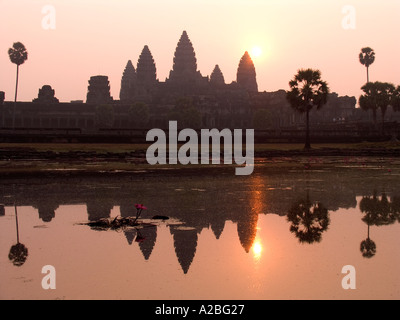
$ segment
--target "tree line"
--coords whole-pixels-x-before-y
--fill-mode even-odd
[[[321,73],[319,70],[307,69],[301,69],[289,83],[290,90],[287,93],[287,99],[292,108],[302,113],[306,113],[306,139],[304,149],[307,150],[311,148],[310,140],[309,117],[310,110],[315,107],[318,110],[326,104],[330,90],[327,83],[321,79]],[[384,120],[387,108],[391,105],[395,111],[400,111],[400,85],[396,87],[392,84],[387,82],[369,82],[369,67],[375,62],[375,52],[369,46],[361,49],[359,56],[360,63],[366,67],[367,73],[367,83],[361,87],[364,93],[359,99],[359,104],[362,109],[367,111],[371,110],[373,114],[374,124],[376,127],[377,119],[377,111],[380,110],[382,117],[382,134],[384,134]]]

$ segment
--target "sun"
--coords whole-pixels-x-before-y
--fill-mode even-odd
[[[251,51],[251,55],[253,58],[257,58],[261,56],[262,54],[262,49],[258,46],[254,46],[256,47],[253,47]]]

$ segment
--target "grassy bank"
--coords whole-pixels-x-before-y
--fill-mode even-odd
[[[57,174],[84,174],[138,172],[146,171],[169,170],[191,169],[195,170],[200,168],[221,169],[221,165],[164,165],[150,166],[147,162],[145,154],[149,144],[0,144],[0,177],[15,176],[26,177],[30,175]],[[307,152],[303,151],[303,144],[255,144],[255,151],[256,163],[267,163],[270,168],[304,168],[310,161],[314,162],[312,167],[333,165],[338,162],[344,162],[356,157],[363,157],[362,163],[369,163],[384,162],[386,158],[400,160],[400,143],[366,143],[338,144],[314,144],[311,151]],[[236,167],[235,163],[231,165],[224,165],[223,168]],[[316,157],[323,157],[324,161],[315,161]]]
[[[0,151],[22,151],[47,152],[63,153],[70,152],[94,152],[100,154],[111,153],[126,153],[138,151],[146,151],[151,144],[94,144],[84,143],[80,144],[68,143],[20,143],[5,143],[0,145]],[[329,149],[334,150],[380,150],[384,149],[395,150],[400,150],[400,142],[364,142],[360,143],[356,143],[312,144],[312,150],[325,150]],[[302,151],[305,144],[284,144],[272,143],[270,144],[254,144],[255,152],[272,151]]]

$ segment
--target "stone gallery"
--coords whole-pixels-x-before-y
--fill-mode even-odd
[[[150,49],[146,44],[139,56],[136,67],[131,60],[128,61],[122,75],[119,100],[111,96],[108,75],[97,75],[89,78],[86,101],[59,102],[54,89],[48,84],[39,89],[38,96],[31,102],[15,102],[5,101],[4,92],[0,92],[0,102],[2,108],[0,125],[4,128],[11,128],[15,115],[15,128],[24,129],[40,128],[65,129],[78,129],[82,132],[95,132],[101,129],[120,129],[129,130],[136,129],[167,128],[169,121],[175,120],[182,126],[195,129],[204,128],[254,128],[258,130],[281,130],[289,128],[300,128],[304,123],[304,115],[295,112],[286,100],[286,91],[282,89],[274,92],[259,92],[255,66],[248,52],[244,53],[238,64],[236,81],[226,84],[222,69],[216,64],[209,77],[204,75],[197,69],[197,59],[193,45],[186,31],[183,31],[176,48],[173,60],[173,65],[168,78],[161,82],[157,77],[157,68]],[[328,103],[319,112],[312,112],[314,125],[334,125],[370,121],[369,113],[356,108],[356,98],[330,93]],[[393,114],[389,111],[387,117]]]

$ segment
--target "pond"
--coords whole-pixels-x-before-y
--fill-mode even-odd
[[[76,174],[25,178],[2,178],[0,190],[0,299],[79,299],[192,300],[343,299],[400,299],[400,179],[400,164],[392,159],[370,161],[355,159],[314,159],[303,164],[291,165],[290,160],[274,161],[258,161],[252,176],[235,176],[231,167],[164,170],[145,170],[123,174],[89,176]],[[106,218],[135,217],[137,203],[146,205],[137,226],[103,230],[86,224]],[[54,266],[54,289],[44,289],[42,280],[48,275],[41,270],[45,266]],[[163,220],[153,218],[158,215],[169,217]]]

